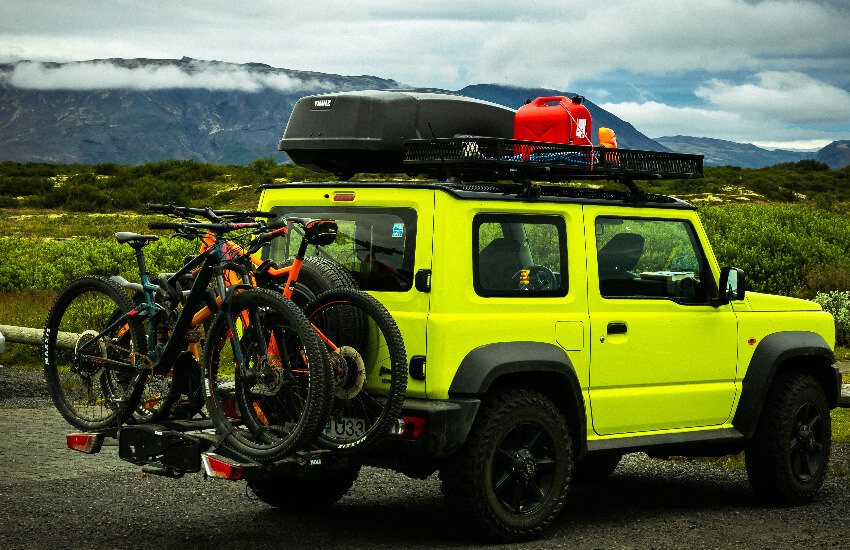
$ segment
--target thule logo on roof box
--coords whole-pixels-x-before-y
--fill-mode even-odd
[[[312,110],[328,110],[333,108],[334,98],[324,98],[322,99],[314,99],[313,102]]]

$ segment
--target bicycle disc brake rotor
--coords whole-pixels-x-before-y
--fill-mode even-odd
[[[354,348],[347,346],[342,346],[332,353],[331,361],[334,367],[334,392],[336,397],[340,399],[350,399],[360,392],[365,382],[366,374],[365,364],[361,356]]]
[[[252,390],[264,395],[276,395],[282,388],[285,381],[285,374],[280,359],[270,355],[265,355],[260,361],[259,369],[260,373],[258,383]]]
[[[87,343],[91,341],[98,336],[98,332],[91,330],[85,330],[80,336],[75,346],[74,352],[76,368],[75,371],[82,376],[93,379],[99,376],[104,370],[103,365],[96,365],[89,361],[82,362],[79,357],[81,348]],[[106,359],[107,355],[106,342],[102,339],[85,350],[85,355]]]

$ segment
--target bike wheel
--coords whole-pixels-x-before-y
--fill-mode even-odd
[[[49,391],[58,410],[72,426],[85,431],[96,431],[116,427],[128,419],[139,400],[144,383],[145,369],[140,368],[146,359],[147,345],[142,323],[133,317],[123,323],[110,328],[121,315],[133,310],[133,304],[126,292],[117,284],[103,277],[85,276],[72,282],[61,291],[52,305],[45,326],[43,341],[44,372]],[[137,369],[119,372],[106,366],[99,359],[117,360]]]
[[[321,294],[305,308],[305,315],[331,350],[329,354],[333,373],[333,403],[331,415],[323,432],[317,440],[317,445],[344,454],[351,454],[367,450],[382,440],[397,421],[405,395],[407,383],[407,362],[403,339],[391,315],[377,300],[362,291],[338,289]]]
[[[301,449],[313,441],[327,419],[331,377],[327,353],[299,308],[281,295],[267,289],[251,289],[239,294],[215,317],[205,340],[203,385],[208,413],[219,433],[225,436],[227,444],[247,458],[263,462],[274,461]]]
[[[172,366],[167,372],[160,374],[153,374],[145,385],[138,405],[133,415],[133,420],[138,423],[159,422],[170,420],[190,420],[202,410],[204,403],[204,399],[200,384],[201,370],[200,364],[189,350],[180,353]]]

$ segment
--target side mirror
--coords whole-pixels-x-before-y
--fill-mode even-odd
[[[744,300],[746,289],[746,281],[744,273],[742,269],[731,267],[724,267],[721,271],[719,289],[718,305],[726,304],[732,301]]]

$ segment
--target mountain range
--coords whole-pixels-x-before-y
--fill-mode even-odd
[[[276,149],[295,101],[306,95],[351,90],[408,88],[400,82],[371,76],[346,76],[276,68],[261,64],[234,64],[185,58],[178,60],[114,59],[67,63],[29,63],[0,64],[0,161],[97,164],[105,162],[136,164],[168,159],[189,159],[220,164],[246,164],[258,158],[274,156],[281,162],[288,159]],[[751,145],[712,139],[681,136],[652,139],[636,130],[632,125],[586,100],[595,128],[608,127],[615,130],[620,148],[681,152],[705,155],[705,165],[730,165],[756,167],[815,158],[836,168],[850,164],[850,142],[836,142],[818,152],[771,151]],[[455,91],[459,94],[517,108],[528,99],[546,96],[574,96],[572,92],[482,84]]]

